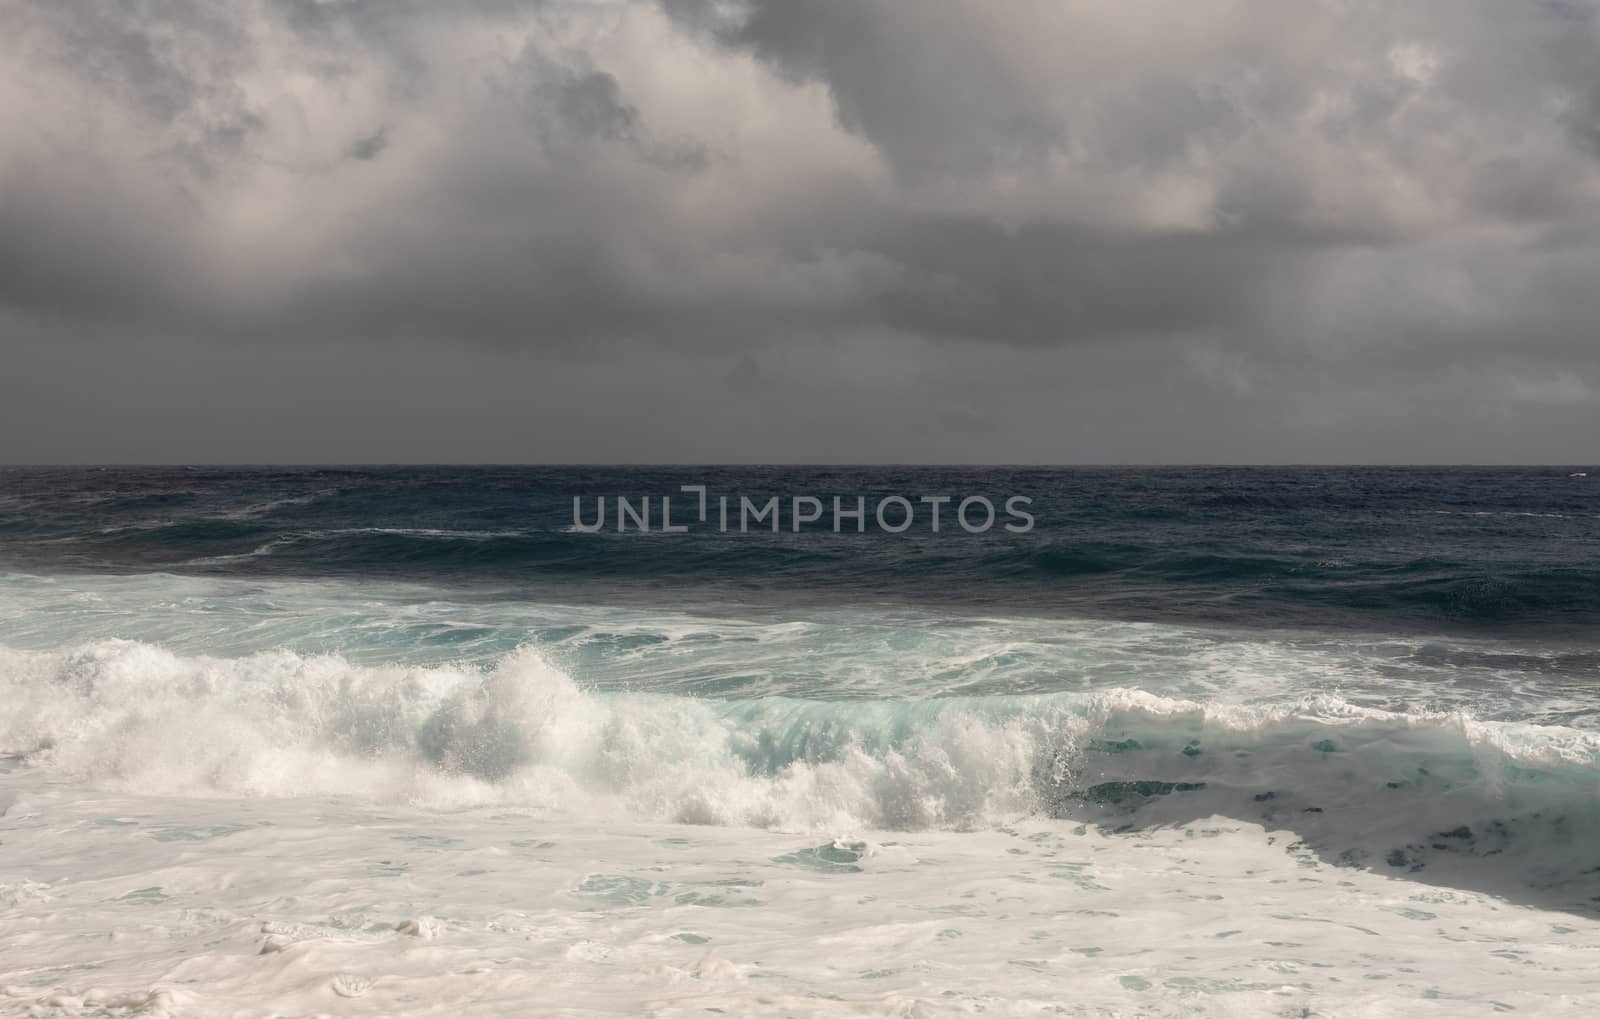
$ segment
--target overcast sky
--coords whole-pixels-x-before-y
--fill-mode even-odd
[[[1600,459],[1600,24],[1596,0],[596,0],[0,0],[0,462],[789,461],[824,462],[1593,462]]]

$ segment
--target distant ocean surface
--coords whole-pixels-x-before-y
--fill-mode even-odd
[[[0,929],[25,933],[0,955],[0,1014],[92,1015],[531,1014],[1010,1015],[1595,1014],[1600,992],[1587,967],[1600,933],[1600,478],[1578,468],[0,468]],[[779,499],[779,526],[738,527],[739,499]],[[981,495],[999,514],[981,534],[959,526],[957,504]],[[899,495],[914,512],[904,533],[885,533],[872,508]],[[616,497],[652,502],[652,528],[617,528]],[[1032,528],[1008,531],[1007,499],[1024,496]],[[815,497],[822,517],[793,527],[794,498]],[[833,497],[867,515],[834,532]],[[949,497],[935,533],[923,497]],[[661,496],[686,533],[661,533]],[[718,526],[720,496],[732,497],[731,528]]]
[[[810,601],[875,600],[1038,615],[1350,628],[1587,636],[1600,621],[1600,483],[1568,478],[1577,468],[1146,469],[692,468],[13,469],[0,476],[0,561],[21,570],[126,573],[169,572],[208,577],[394,579],[527,596],[781,605]],[[593,524],[595,497],[674,498],[682,522],[696,497],[677,491],[684,484],[704,484],[712,494],[783,500],[782,532],[705,526],[662,540],[615,530],[615,502],[600,536],[573,532],[573,499],[581,496],[583,520]],[[928,507],[904,534],[883,533],[869,509],[887,495],[1029,497],[1036,524],[1026,535],[995,529],[971,536],[954,524],[954,503],[944,507],[942,531],[931,533]],[[867,499],[867,533],[831,533],[831,497]],[[823,519],[792,533],[787,500],[813,494],[828,507]]]

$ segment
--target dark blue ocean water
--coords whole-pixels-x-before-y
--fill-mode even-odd
[[[1530,633],[1580,641],[1600,633],[1600,478],[1568,477],[1583,468],[1040,468],[497,467],[209,468],[10,468],[0,472],[0,567],[24,572],[169,573],[270,578],[339,577],[420,581],[490,597],[753,607],[893,603],[959,607],[967,612],[1395,631]],[[967,533],[954,519],[957,502],[982,495],[997,508],[996,524],[983,533]],[[904,533],[885,533],[873,517],[881,498],[905,496],[916,513]],[[616,496],[651,501],[651,531],[616,530]],[[740,496],[758,505],[778,496],[781,530],[773,534],[765,520],[739,531]],[[848,517],[833,531],[832,499],[866,500],[865,534]],[[1023,534],[1006,529],[1005,501],[1023,496],[1036,524]],[[596,534],[574,531],[574,497],[591,525],[600,496],[608,501],[606,527]],[[822,504],[822,518],[793,530],[791,499],[810,496]],[[661,496],[673,498],[673,523],[689,525],[687,533],[660,534]],[[923,496],[949,496],[936,534]],[[698,520],[697,496],[679,488],[699,484],[708,487],[708,520]],[[719,528],[720,496],[731,497],[729,530]],[[967,520],[981,525],[986,513],[974,503]],[[898,527],[904,510],[896,505],[885,518]]]

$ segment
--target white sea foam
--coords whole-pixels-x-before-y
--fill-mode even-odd
[[[265,652],[234,659],[179,655],[148,644],[114,639],[59,652],[0,651],[0,747],[36,768],[65,778],[146,795],[345,796],[364,801],[454,806],[489,803],[534,805],[572,815],[797,829],[855,826],[909,830],[983,827],[1034,814],[1075,817],[1085,796],[1099,804],[1126,782],[1192,785],[1179,800],[1253,819],[1289,803],[1312,807],[1341,826],[1385,830],[1429,804],[1442,804],[1461,823],[1557,807],[1580,819],[1600,816],[1600,735],[1561,727],[1481,722],[1459,712],[1400,714],[1356,706],[1326,694],[1270,706],[1184,701],[1124,688],[1077,694],[850,702],[766,698],[719,701],[666,695],[586,692],[532,649],[519,651],[485,667],[361,666],[336,656]],[[1154,812],[1165,792],[1126,798]]]
[[[377,811],[330,800],[168,800],[45,784],[0,774],[0,790],[14,794],[0,846],[0,1014],[64,1017],[557,1016],[1097,1016],[1332,1017],[1524,1015],[1589,1017],[1600,1002],[1589,961],[1600,947],[1600,924],[1591,917],[1537,908],[1478,889],[1442,886],[1334,865],[1299,847],[1292,833],[1220,817],[1126,833],[1040,820],[976,832],[798,834],[625,821],[583,822],[505,808],[437,813],[396,806]]]
[[[953,618],[909,610],[821,610],[732,618],[724,611],[698,614],[692,604],[668,608],[568,605],[479,597],[419,586],[333,580],[252,580],[171,576],[43,577],[0,573],[0,645],[54,650],[116,637],[158,644],[184,656],[236,657],[279,648],[338,654],[354,664],[489,664],[529,643],[589,689],[633,689],[711,697],[792,696],[829,699],[904,699],[1135,688],[1178,699],[1211,702],[1288,703],[1310,694],[1333,693],[1348,702],[1404,713],[1460,710],[1478,717],[1600,726],[1600,704],[1590,690],[1596,659],[1592,649],[1450,638],[1246,631],[1085,619]]]
[[[185,658],[146,644],[111,640],[61,653],[0,651],[0,696],[13,706],[0,727],[0,745],[52,774],[149,795],[347,796],[372,801],[453,805],[488,802],[538,804],[570,812],[598,811],[661,820],[802,827],[839,823],[918,827],[968,824],[1027,811],[1029,768],[1063,718],[988,719],[961,711],[933,712],[904,746],[889,746],[893,717],[852,732],[844,716],[811,718],[815,705],[767,701],[754,717],[689,698],[589,695],[531,651],[513,654],[491,669],[356,667],[337,657],[270,652],[239,659]]]
[[[738,619],[674,611],[455,600],[438,592],[326,582],[244,582],[171,577],[44,578],[7,575],[0,590],[0,1014],[64,1016],[562,1015],[1204,1015],[1594,1015],[1600,1000],[1587,960],[1600,945],[1592,845],[1600,826],[1600,735],[1585,727],[1582,659],[1574,651],[1351,636],[1241,635],[1151,624],[844,614]]]

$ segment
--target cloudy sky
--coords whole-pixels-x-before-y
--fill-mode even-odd
[[[0,462],[772,461],[845,462],[1595,462],[1600,455],[1600,16],[1593,0],[132,0],[0,0]]]

